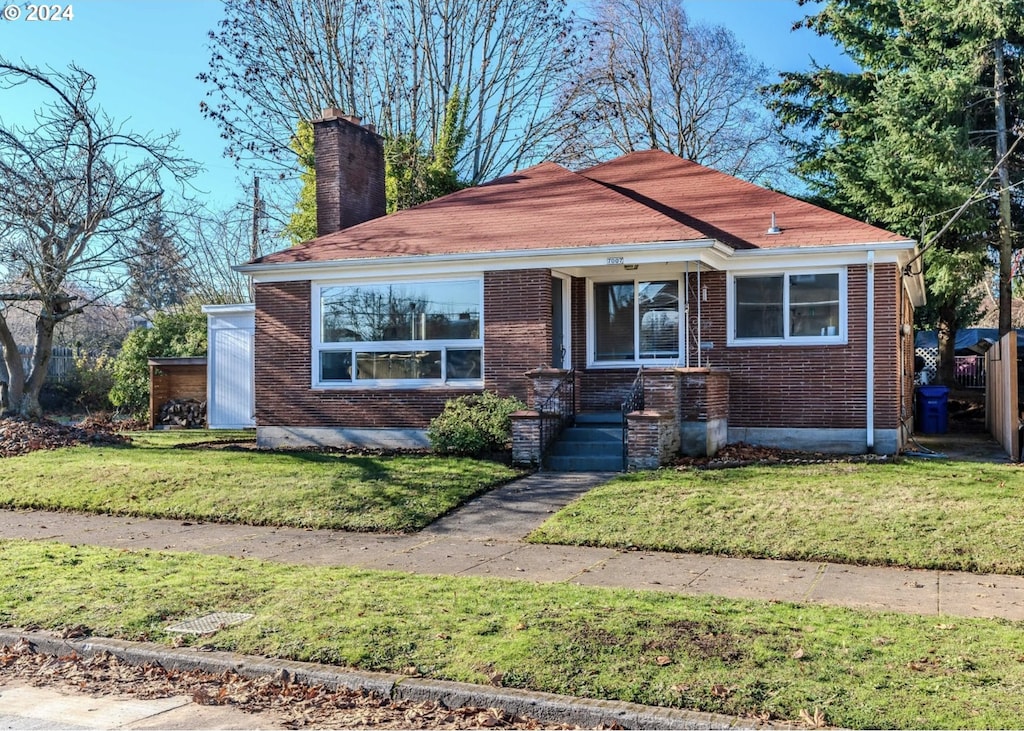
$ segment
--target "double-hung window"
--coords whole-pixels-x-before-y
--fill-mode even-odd
[[[482,280],[474,279],[347,284],[318,284],[313,288],[313,385],[318,386],[381,386],[404,387],[448,383],[479,386],[483,379],[482,298]]]
[[[655,281],[632,280],[609,282],[592,283],[593,347],[592,357],[595,364],[676,361],[680,355],[680,320],[679,281],[674,279]]]
[[[846,338],[846,270],[826,270],[810,272],[763,273],[747,275],[737,274],[731,278],[729,321],[729,341],[736,345],[842,343]]]

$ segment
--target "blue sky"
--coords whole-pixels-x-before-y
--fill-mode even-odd
[[[97,78],[97,100],[106,113],[116,120],[128,120],[128,127],[138,132],[180,132],[178,143],[184,154],[200,162],[206,170],[196,183],[209,194],[211,202],[233,203],[238,198],[239,176],[231,162],[222,157],[223,146],[214,123],[203,118],[198,107],[207,90],[195,77],[207,67],[207,34],[221,17],[221,5],[214,0],[82,0],[72,3],[74,19],[57,22],[30,22],[24,19],[0,22],[0,54],[12,59],[62,69],[74,61]],[[807,31],[791,32],[792,23],[808,13],[793,0],[687,0],[685,7],[692,18],[724,26],[732,30],[750,55],[776,70],[796,70],[808,68],[811,59],[841,68],[850,68],[830,43]],[[4,116],[4,101],[0,97],[0,119]],[[0,7],[15,0],[0,0]]]

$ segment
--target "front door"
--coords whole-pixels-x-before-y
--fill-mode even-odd
[[[570,284],[569,280],[551,276],[551,321],[552,325],[551,352],[550,363],[552,367],[569,369],[570,365],[569,340],[569,305],[570,299],[568,290]]]

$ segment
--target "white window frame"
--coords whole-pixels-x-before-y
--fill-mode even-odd
[[[727,345],[740,347],[753,346],[793,346],[844,345],[848,343],[848,271],[846,267],[830,267],[809,269],[797,268],[774,270],[755,270],[739,272],[729,272],[727,288]],[[836,335],[790,336],[790,278],[795,275],[837,274],[839,291],[839,320]],[[783,300],[782,304],[783,324],[783,336],[776,338],[736,338],[736,309],[737,305],[736,280],[744,278],[781,276],[783,280]]]
[[[484,286],[482,273],[453,277],[434,277],[312,281],[311,289],[311,387],[322,390],[357,389],[421,390],[434,388],[479,390],[483,388],[484,358]],[[441,284],[470,281],[478,282],[480,310],[479,338],[460,340],[446,339],[357,342],[322,342],[322,291],[333,287],[390,284]],[[320,355],[326,352],[350,352],[355,365],[357,352],[377,352],[426,351],[441,350],[441,379],[374,379],[324,380],[320,379]],[[481,354],[480,379],[447,379],[447,351],[449,350],[479,350]]]
[[[685,344],[685,310],[683,302],[684,282],[678,273],[662,274],[652,272],[636,276],[613,276],[588,278],[586,284],[587,352],[587,369],[634,367],[641,365],[656,366],[674,366],[682,362]],[[640,350],[640,327],[638,311],[636,304],[636,293],[639,282],[676,281],[679,313],[678,340],[678,349],[676,358],[642,359],[636,357]],[[634,289],[634,317],[633,346],[634,358],[627,360],[596,360],[597,341],[596,306],[594,291],[594,284],[624,283],[633,281]]]

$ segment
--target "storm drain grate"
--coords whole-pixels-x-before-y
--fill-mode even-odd
[[[254,614],[244,613],[216,612],[202,617],[177,623],[166,627],[167,632],[198,635],[211,634],[230,626],[240,624],[253,618]]]

